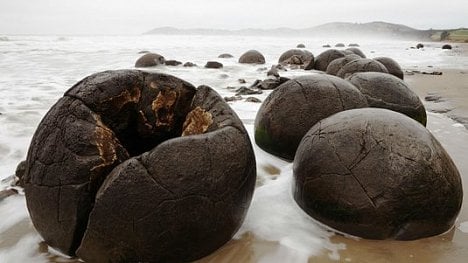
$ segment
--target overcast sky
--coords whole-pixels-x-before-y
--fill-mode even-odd
[[[0,34],[140,34],[155,27],[168,26],[183,28],[192,28],[197,27],[226,29],[287,27],[304,28],[335,21],[361,23],[375,21],[382,21],[403,24],[420,29],[468,27],[468,0],[426,0],[422,1],[402,0],[298,0],[281,1],[275,0],[127,0],[0,0]]]

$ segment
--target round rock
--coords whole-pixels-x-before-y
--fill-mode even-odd
[[[305,45],[301,43],[302,44],[299,44],[298,43],[297,48],[305,48]]]
[[[312,53],[306,50],[295,49],[291,49],[283,53],[280,57],[278,63],[285,64],[306,65],[310,65],[308,64],[313,63],[314,57]]]
[[[448,50],[452,49],[452,46],[448,44],[446,44],[442,46],[442,49],[450,49]]]
[[[345,54],[341,51],[334,49],[330,49],[323,52],[316,57],[315,62],[314,69],[322,71],[326,71],[329,64],[334,60],[345,56]]]
[[[207,68],[218,69],[223,67],[223,64],[219,62],[215,61],[208,61],[205,66],[205,68]]]
[[[388,73],[397,77],[403,80],[404,79],[404,75],[403,71],[400,66],[396,61],[391,58],[387,57],[378,57],[373,59],[381,63],[385,66],[388,71]]]
[[[353,74],[350,78],[346,79],[359,89],[366,98],[370,107],[383,108],[395,111],[404,114],[413,119],[419,122],[425,126],[427,121],[426,111],[424,106],[417,94],[412,91],[404,81],[392,75],[378,72],[365,72]]]
[[[100,72],[77,83],[50,109],[37,129],[29,149],[24,180],[27,205],[34,226],[49,245],[69,255],[77,255],[86,262],[171,262],[192,261],[211,253],[229,240],[241,225],[251,199],[256,178],[255,159],[248,135],[239,118],[215,91],[205,86],[197,88],[184,81],[169,75],[130,70]]]
[[[221,54],[217,57],[220,58],[233,58],[233,55],[232,55],[228,53],[225,53]]]
[[[357,72],[379,72],[388,73],[388,71],[386,67],[381,63],[377,61],[370,59],[360,59],[358,60],[354,60],[350,62],[345,65],[337,72],[337,76],[342,78],[346,78]]]
[[[319,122],[305,135],[297,151],[293,169],[293,192],[294,198],[300,207],[313,218],[339,231],[356,236],[372,239],[412,240],[444,233],[452,227],[461,207],[463,194],[460,176],[451,158],[432,134],[417,122],[401,114],[384,109],[373,109],[367,108],[341,112]]]
[[[265,59],[264,57],[259,51],[255,50],[250,50],[245,53],[239,58],[239,63],[250,64],[265,64]]]
[[[350,62],[354,60],[361,59],[361,57],[355,54],[350,54],[352,55],[347,55],[344,57],[343,57],[336,59],[329,63],[328,68],[327,66],[326,72],[327,74],[334,75],[336,76],[339,70],[345,65]]]
[[[348,48],[345,50],[350,51],[355,54],[361,57],[362,58],[366,58],[365,54],[362,51],[362,50],[356,47],[352,47]]]
[[[360,93],[358,89],[348,82],[336,77],[324,74],[315,74],[308,76],[303,76],[292,79],[282,84],[270,93],[261,106],[257,114],[255,121],[255,141],[262,149],[272,154],[288,160],[292,160],[301,139],[313,125],[322,119],[340,111],[368,106],[365,97]]]
[[[160,64],[164,64],[165,62],[165,58],[162,56],[158,54],[154,53],[146,53],[137,60],[135,64],[135,67],[149,67],[156,66]]]

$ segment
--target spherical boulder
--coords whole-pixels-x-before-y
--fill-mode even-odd
[[[397,77],[403,80],[404,79],[404,75],[403,71],[400,66],[396,61],[391,58],[387,57],[377,57],[373,59],[381,63],[385,66],[388,71],[388,73]]]
[[[301,43],[297,45],[297,48],[305,48],[305,45]]]
[[[350,62],[354,60],[361,59],[361,57],[353,53],[354,54],[348,55],[347,55],[344,57],[339,58],[334,60],[330,62],[326,70],[326,73],[332,75],[336,76],[339,70],[345,65]]]
[[[278,63],[283,64],[305,65],[307,65],[311,63],[313,63],[314,57],[312,53],[306,50],[295,49],[291,49],[283,53],[278,60]]]
[[[232,55],[228,53],[225,53],[221,54],[217,57],[220,58],[233,58],[233,55]]]
[[[355,73],[360,72],[379,72],[388,73],[388,71],[385,66],[381,63],[377,61],[370,59],[360,59],[358,60],[354,60],[350,62],[345,65],[338,71],[336,75],[341,78],[346,78]]]
[[[384,109],[374,109],[369,108],[351,110],[338,113],[317,123],[304,137],[298,148],[293,168],[293,196],[300,207],[313,218],[336,230],[359,237],[374,239],[412,240],[444,233],[452,227],[462,204],[462,186],[459,173],[450,157],[433,135],[420,124],[404,115]]]
[[[265,59],[264,57],[259,51],[255,50],[250,50],[246,52],[240,57],[238,62],[240,63],[249,64],[265,64]]]
[[[424,106],[417,94],[412,91],[404,81],[392,75],[378,72],[362,72],[351,75],[347,80],[357,87],[366,98],[369,105],[369,107],[383,108],[402,113],[419,122],[425,126],[427,121],[426,111]]]
[[[337,47],[344,47],[346,46],[342,43],[338,43],[334,46]]]
[[[356,47],[352,47],[348,48],[345,50],[350,51],[355,54],[361,57],[362,58],[366,58],[365,54],[360,49]]]
[[[135,64],[135,67],[150,67],[159,65],[165,63],[165,58],[162,56],[158,54],[154,53],[146,53],[137,60]]]
[[[316,57],[314,66],[315,70],[326,71],[329,64],[334,60],[338,58],[344,57],[345,55],[343,52],[335,49],[330,49],[323,52]]]
[[[341,111],[356,108],[367,107],[367,103],[365,97],[360,93],[358,89],[348,82],[337,77],[324,74],[314,74],[314,75],[298,77],[285,82],[272,91],[262,104],[257,114],[255,121],[255,140],[258,146],[267,152],[285,159],[292,160],[300,141],[307,131],[316,123],[322,119]]]
[[[34,226],[49,245],[69,255],[77,255],[86,262],[171,262],[192,261],[211,253],[230,239],[242,223],[251,199],[256,178],[255,160],[248,134],[236,114],[213,89],[205,86],[197,88],[184,81],[169,75],[132,70],[99,72],[82,80],[65,93],[44,117],[33,138],[28,152],[26,174],[24,180],[27,205]]]

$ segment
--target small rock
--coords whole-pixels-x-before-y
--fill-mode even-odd
[[[229,75],[227,74],[220,74],[219,77],[223,79],[225,79],[229,78]]]
[[[349,47],[359,47],[360,45],[356,43],[352,43],[347,46]]]
[[[238,82],[242,84],[245,84],[246,82],[246,80],[244,79],[238,79]]]
[[[248,102],[259,103],[263,102],[259,99],[254,97],[249,97],[244,101]]]
[[[216,69],[224,67],[223,66],[223,64],[215,61],[208,61],[205,66],[205,68],[212,68]]]
[[[430,101],[436,103],[442,102],[443,101],[441,96],[436,94],[430,94],[424,97],[426,98],[423,98],[427,101]]]
[[[191,62],[187,62],[182,66],[187,67],[194,67],[197,65]]]
[[[269,68],[265,67],[260,67],[262,68],[258,68],[257,71],[260,72],[265,71]]]
[[[181,64],[182,64],[182,62],[175,60],[166,60],[165,63],[165,65],[170,66],[177,66]]]
[[[418,49],[424,48],[424,45],[422,43],[418,43],[416,46],[417,50]]]
[[[26,168],[27,164],[25,159],[18,164],[16,168],[15,175],[17,179],[16,185],[19,186],[24,187],[24,183],[23,179],[26,172]]]
[[[448,44],[446,44],[442,46],[442,49],[446,49],[451,50],[452,48],[452,46]]]
[[[257,83],[258,84],[253,87],[263,90],[272,90],[274,89],[285,82],[289,80],[289,78],[281,77],[274,79],[266,79]]]
[[[324,48],[330,48],[332,47],[328,44],[321,46]]]
[[[139,51],[138,54],[142,54],[151,53],[149,51],[145,50],[141,51]]]
[[[265,64],[265,58],[259,51],[255,50],[250,50],[246,52],[240,57],[238,62],[240,63],[253,64]]]
[[[302,44],[299,44],[298,43],[297,48],[305,48],[305,45],[301,43]]]
[[[433,72],[421,72],[421,74],[428,75],[440,75],[444,74],[441,72],[435,71]]]
[[[228,53],[225,53],[221,54],[217,57],[220,58],[233,58],[233,55],[232,55]]]
[[[8,190],[4,190],[0,191],[0,201],[1,201],[6,198],[10,196],[18,194],[18,191],[15,189],[6,189]]]
[[[224,97],[224,99],[226,102],[230,102],[240,100],[244,99],[243,98],[243,97],[239,95],[239,96]]]
[[[278,78],[279,77],[280,77],[278,70],[276,67],[272,66],[272,68],[267,72],[267,76],[273,76]]]
[[[164,64],[165,60],[166,59],[162,56],[158,54],[154,53],[146,53],[138,59],[135,63],[135,67],[151,67],[156,66],[160,64]]]
[[[236,97],[238,95],[246,95],[261,94],[264,92],[260,90],[255,90],[248,88],[244,86],[240,87],[237,91],[236,89],[236,95],[235,93]]]
[[[338,43],[334,46],[337,47],[344,47],[346,46],[342,43]]]
[[[250,88],[254,88],[262,82],[262,80],[258,79],[257,79],[252,83],[254,84],[250,85]]]

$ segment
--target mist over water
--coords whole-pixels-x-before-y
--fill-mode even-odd
[[[265,79],[267,70],[276,63],[281,53],[301,43],[316,56],[326,49],[321,46],[329,43],[332,47],[337,43],[358,43],[361,49],[369,58],[387,56],[399,62],[404,69],[431,71],[446,68],[467,69],[468,58],[457,55],[457,50],[443,51],[440,43],[426,43],[424,50],[409,49],[418,42],[351,38],[324,39],[291,37],[219,36],[175,36],[154,35],[101,37],[51,36],[25,36],[9,35],[0,37],[0,180],[13,174],[18,163],[25,159],[30,140],[38,124],[48,110],[67,89],[86,76],[100,71],[119,69],[133,69],[135,61],[142,55],[137,52],[145,50],[161,54],[167,59],[174,59],[184,62],[191,61],[199,66],[191,68],[162,66],[148,69],[173,75],[188,81],[195,85],[207,85],[213,87],[222,96],[233,96],[235,92],[230,87],[248,86],[258,79]],[[279,249],[259,257],[259,262],[307,262],[309,256],[324,253],[329,260],[343,260],[340,254],[347,246],[331,240],[333,234],[311,220],[294,202],[291,195],[291,164],[267,154],[254,145],[257,160],[258,184],[248,216],[235,238],[241,239],[245,234],[252,233],[261,240],[279,242]],[[33,230],[23,196],[19,195],[0,200],[0,237],[0,262],[51,262],[51,254],[38,251],[40,236]],[[458,152],[455,146],[468,136],[464,127],[439,114],[429,114],[429,122],[434,121],[434,125],[428,127],[440,138],[447,138],[441,143],[450,148],[449,152],[458,155],[466,153],[464,149]],[[253,142],[253,122],[261,103],[239,101],[230,104],[245,124]],[[241,54],[250,49],[256,49],[263,53],[266,59],[266,65],[241,65],[236,62]],[[210,60],[215,60],[224,64],[223,69],[204,69],[204,64]],[[311,74],[302,70],[289,70],[279,74],[286,77]],[[231,59],[217,59],[220,53],[231,53],[235,57]],[[263,101],[271,91],[255,96]],[[2,182],[0,191],[8,187],[8,182]],[[465,222],[459,227],[462,231],[468,229]],[[66,260],[62,257],[55,256],[53,261]],[[246,80],[248,84],[238,84],[241,78]],[[23,230],[16,230],[19,225]]]

